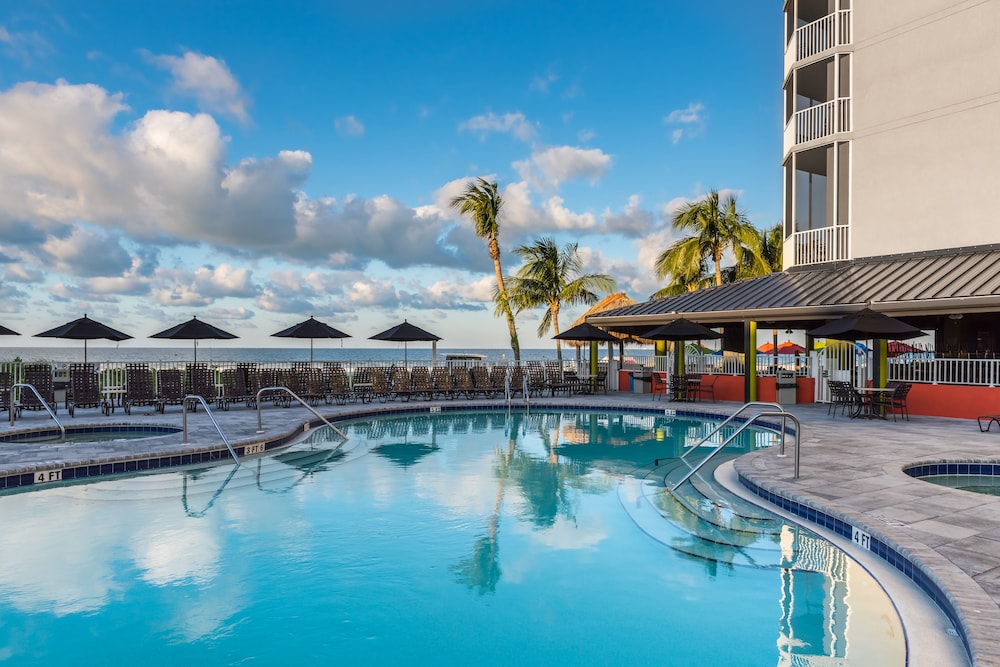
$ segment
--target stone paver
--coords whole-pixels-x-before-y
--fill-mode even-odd
[[[919,462],[966,460],[1000,462],[1000,433],[980,433],[974,421],[913,416],[909,422],[853,420],[828,416],[826,406],[802,405],[789,407],[802,423],[800,477],[794,479],[794,457],[777,458],[775,449],[754,451],[736,460],[736,473],[763,489],[823,511],[871,534],[905,555],[946,593],[968,637],[975,665],[1000,665],[1000,499],[937,486],[905,475],[904,466]],[[115,460],[149,454],[172,454],[218,448],[221,439],[203,410],[188,416],[188,442],[180,434],[125,442],[49,445],[0,443],[0,476],[56,466]],[[265,407],[261,413],[264,434],[257,434],[257,411],[235,405],[230,411],[214,413],[227,437],[237,446],[271,440],[294,432],[313,416],[304,408]],[[652,400],[650,396],[612,393],[605,395],[532,399],[532,407],[559,406],[626,408],[642,406],[662,410],[695,408],[728,416],[740,406],[730,403],[678,404]],[[58,416],[67,426],[94,423],[131,423],[181,426],[181,408],[172,406],[165,415],[153,414],[148,408],[136,408],[128,418],[120,410],[106,418],[97,410],[79,410],[74,420],[63,412]],[[317,407],[324,416],[341,418],[351,413],[449,405],[497,405],[497,401],[420,401]],[[52,421],[39,412],[19,418],[15,429],[51,427]],[[3,421],[0,435],[12,429]]]

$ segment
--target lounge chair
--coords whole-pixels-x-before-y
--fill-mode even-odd
[[[108,415],[114,409],[109,401],[103,399],[101,395],[98,374],[94,364],[88,363],[84,364],[70,364],[69,369],[70,384],[67,390],[66,401],[66,408],[72,418],[77,408],[101,408],[103,414]]]
[[[435,390],[429,369],[425,366],[417,366],[412,369],[411,373],[412,391],[414,396],[422,396],[428,400],[434,398]]]
[[[455,385],[454,378],[449,368],[444,366],[436,366],[431,371],[431,379],[433,384],[435,396],[451,399],[456,397]]]
[[[495,395],[495,391],[490,373],[488,368],[482,365],[472,366],[471,372],[472,382],[472,387],[475,395],[481,395],[487,397],[491,397]]]
[[[126,364],[126,386],[122,404],[125,414],[130,415],[132,406],[152,406],[155,412],[164,413],[164,404],[157,395],[154,382],[154,375],[147,364],[131,364]]]
[[[454,388],[456,395],[460,395],[464,394],[467,398],[473,399],[478,393],[476,389],[474,380],[471,371],[465,367],[456,367],[453,374],[454,380]]]
[[[395,366],[390,369],[389,376],[389,397],[393,399],[399,398],[405,401],[409,401],[413,394],[411,376],[409,371],[405,367]]]
[[[20,401],[16,408],[18,412],[25,410],[44,410],[46,406],[55,414],[58,410],[54,395],[53,370],[51,364],[25,364],[23,368],[24,378],[23,383],[32,385],[38,394],[26,388],[20,388]],[[44,404],[38,400],[39,394]]]
[[[690,400],[700,401],[704,397],[711,397],[713,403],[716,402],[714,391],[714,382],[718,376],[706,376],[702,374],[693,373],[689,373],[687,377]]]
[[[13,374],[9,371],[0,372],[0,411],[9,411],[11,408],[11,389],[13,382]]]
[[[185,395],[182,371],[178,369],[165,369],[157,372],[157,380],[156,385],[157,397],[160,402],[162,413],[165,409],[165,405],[179,405],[183,404]]]

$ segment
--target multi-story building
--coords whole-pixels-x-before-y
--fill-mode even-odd
[[[1000,185],[1000,4],[989,0],[786,0],[784,4],[786,47],[784,65],[785,126],[783,152],[785,207],[785,268],[883,255],[938,250],[1000,242],[1000,226],[992,219],[996,209],[989,204]]]
[[[725,349],[745,353],[742,398],[757,397],[756,329],[804,331],[867,306],[933,333],[935,359],[924,364],[900,364],[886,370],[885,357],[867,365],[898,380],[924,382],[914,397],[926,414],[969,416],[976,403],[953,385],[1000,386],[1000,210],[995,195],[1000,189],[1000,0],[784,0],[785,49],[784,66],[784,272],[608,311],[587,318],[591,324],[637,335],[681,316],[725,331]],[[813,369],[817,398],[823,399],[828,371]],[[952,387],[943,399],[934,388],[946,384]]]

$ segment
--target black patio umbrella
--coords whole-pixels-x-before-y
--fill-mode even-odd
[[[20,335],[19,333],[1,325],[0,326],[0,335]]]
[[[194,362],[197,363],[197,350],[198,340],[207,339],[234,339],[238,336],[218,328],[193,316],[192,319],[168,329],[149,336],[151,338],[194,340]]]
[[[582,341],[616,342],[618,339],[611,334],[597,327],[586,322],[583,322],[553,337],[555,339],[561,340]]]
[[[370,337],[371,340],[380,340],[404,343],[404,364],[407,364],[406,345],[408,342],[419,341],[431,341],[433,344],[433,356],[436,363],[436,344],[441,338],[418,327],[409,323],[405,319],[404,322],[384,331]]]
[[[807,332],[809,336],[852,341],[874,339],[903,340],[914,338],[924,335],[922,330],[909,324],[866,307],[860,311],[829,322]]]
[[[641,335],[642,338],[653,340],[679,341],[712,339],[720,339],[724,335],[697,323],[681,317],[668,323],[655,328]]]
[[[87,363],[87,341],[94,339],[105,339],[116,341],[131,339],[130,335],[120,332],[98,321],[90,319],[85,314],[84,316],[55,328],[35,335],[37,337],[52,337],[84,341],[84,363]]]
[[[422,458],[440,449],[438,445],[427,443],[418,443],[400,442],[379,445],[372,450],[381,456],[385,457],[395,464],[405,469],[415,464]]]
[[[346,338],[351,336],[315,319],[311,315],[310,318],[272,335],[274,337],[310,338],[310,362],[313,362],[313,340],[316,338]]]
[[[675,354],[676,370],[678,375],[683,375],[683,342],[690,340],[719,339],[724,335],[702,325],[682,317],[655,328],[641,335],[642,338],[653,340],[661,340],[672,341],[679,344],[675,345]]]

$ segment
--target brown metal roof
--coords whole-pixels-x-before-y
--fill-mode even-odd
[[[868,305],[881,312],[898,316],[982,312],[1000,312],[1000,244],[931,252],[866,258],[829,265],[796,268],[792,270],[614,309],[589,316],[586,321],[601,326],[650,326],[684,316],[702,323],[729,323],[742,320],[779,321],[818,320],[837,316]]]

